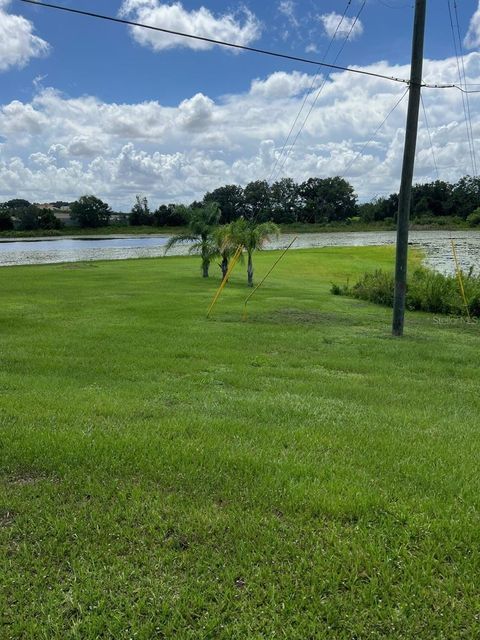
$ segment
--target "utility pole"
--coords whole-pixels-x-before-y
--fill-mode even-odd
[[[426,7],[426,0],[416,0],[412,48],[412,56],[409,89],[409,98],[404,151],[398,211],[395,278],[394,302],[392,330],[393,336],[403,336],[405,308],[407,269],[409,223],[412,185],[417,137],[419,109],[421,93]]]

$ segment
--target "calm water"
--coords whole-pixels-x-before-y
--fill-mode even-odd
[[[0,242],[0,266],[84,261],[89,260],[112,260],[147,257],[161,257],[165,255],[166,236],[146,237],[133,237],[90,239],[68,238],[33,241],[16,241]],[[480,231],[411,231],[410,236],[410,245],[421,248],[426,254],[426,264],[443,272],[453,272],[454,266],[451,243],[453,237],[462,268],[467,270],[472,266],[480,273]],[[319,247],[346,246],[373,246],[395,244],[395,232],[343,232],[341,233],[316,233],[299,235],[292,249]],[[280,238],[269,243],[266,249],[276,249],[286,247],[293,238],[293,234],[283,234]],[[188,243],[172,249],[167,255],[183,255],[188,253]]]

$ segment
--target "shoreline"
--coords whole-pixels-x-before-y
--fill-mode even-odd
[[[55,241],[62,240],[104,240],[127,239],[158,238],[166,238],[170,237],[171,233],[145,234],[120,234],[88,235],[63,235],[31,236],[25,236],[5,237],[0,235],[0,243],[31,242]]]
[[[125,231],[120,230],[108,232],[106,228],[104,232],[89,233],[87,229],[82,233],[68,233],[58,232],[50,234],[29,232],[22,232],[18,235],[7,235],[0,231],[0,243],[33,242],[63,240],[102,240],[156,238],[167,238],[183,231],[183,227],[169,228],[162,231],[152,232],[145,230],[134,232],[126,229]],[[308,226],[287,225],[281,226],[281,235],[329,234],[338,233],[376,233],[395,232],[397,228],[390,225],[377,226],[373,225],[351,225],[327,227],[313,224]],[[447,232],[480,232],[480,227],[474,227],[459,225],[423,225],[411,224],[409,231],[413,232],[417,231],[434,232],[442,231]]]

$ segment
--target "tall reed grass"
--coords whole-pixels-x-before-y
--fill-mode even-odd
[[[422,267],[414,270],[408,280],[407,286],[406,305],[409,310],[417,310],[452,315],[466,315],[468,310],[468,314],[473,317],[480,317],[480,275],[474,273],[472,268],[468,273],[462,272],[461,276],[465,292],[466,306],[461,291],[459,279],[456,275],[445,275],[426,268]],[[368,301],[386,306],[393,306],[394,288],[394,274],[380,269],[370,273],[366,273],[353,286],[332,284],[331,292],[336,295],[344,295]]]

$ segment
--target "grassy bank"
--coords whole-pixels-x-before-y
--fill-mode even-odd
[[[231,639],[473,638],[478,635],[478,576],[480,570],[478,444],[479,393],[478,326],[448,323],[427,313],[407,314],[407,337],[399,341],[389,337],[390,310],[328,293],[332,282],[358,279],[364,272],[392,266],[391,247],[298,250],[288,255],[251,302],[248,322],[240,321],[246,291],[244,273],[235,273],[211,321],[204,314],[219,280],[199,278],[199,259],[185,258],[2,268],[0,400],[0,512],[1,576],[0,638],[11,639]],[[276,256],[270,252],[255,257],[259,277]]]
[[[16,238],[57,237],[76,235],[80,236],[87,235],[146,235],[165,234],[169,235],[184,232],[186,228],[180,227],[127,226],[111,225],[106,227],[90,228],[65,227],[59,230],[7,231],[0,232],[0,239]],[[357,232],[393,231],[397,227],[391,222],[376,222],[368,223],[355,221],[350,223],[340,223],[314,224],[300,223],[280,225],[282,233],[295,233],[299,234],[306,233]],[[411,230],[462,230],[473,229],[466,222],[449,224],[444,219],[441,224],[427,224],[411,223]]]
[[[164,227],[116,225],[113,224],[105,227],[87,228],[72,227],[68,226],[58,230],[42,230],[22,231],[16,230],[0,232],[0,238],[27,238],[75,236],[98,236],[121,235],[169,235],[178,233],[186,230],[182,227]]]

